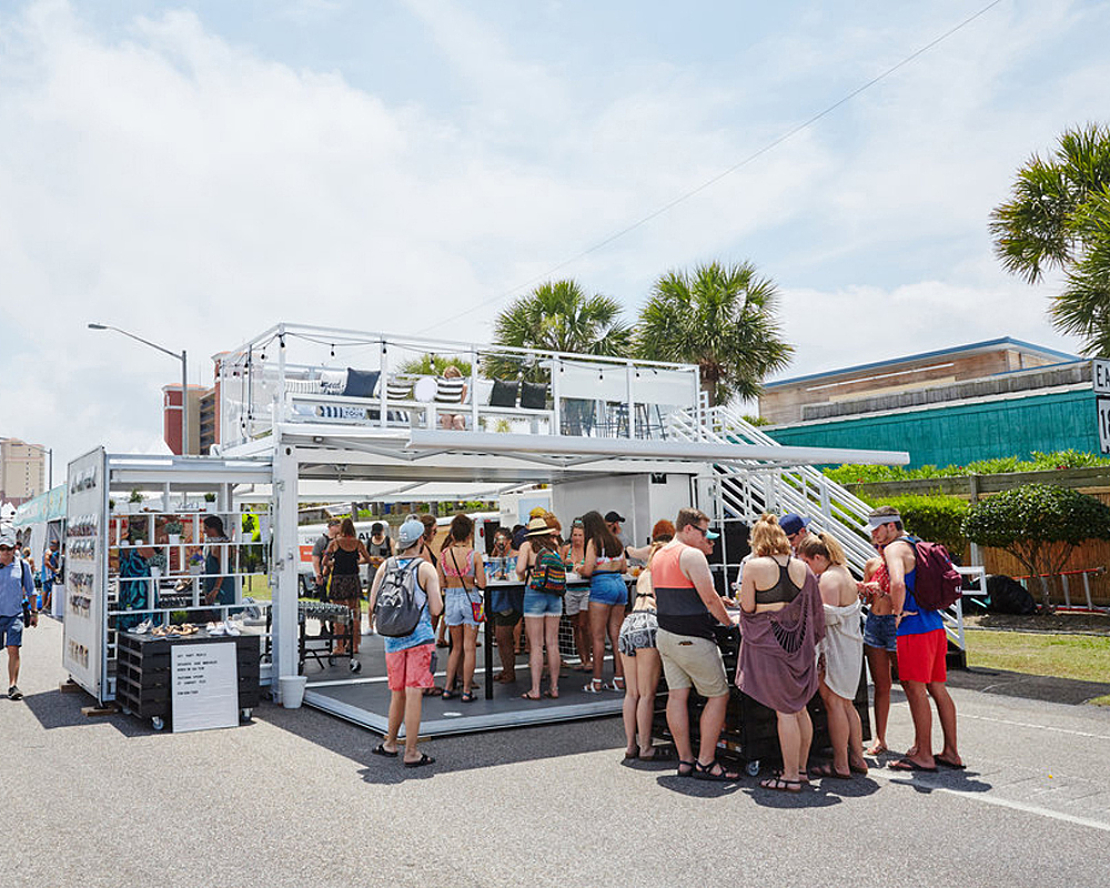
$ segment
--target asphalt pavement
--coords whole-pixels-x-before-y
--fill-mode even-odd
[[[472,886],[803,886],[1092,886],[1105,884],[1110,870],[1110,709],[997,694],[953,685],[966,770],[909,775],[878,767],[851,781],[820,780],[797,796],[765,791],[751,778],[726,786],[677,777],[673,768],[658,764],[624,765],[621,721],[610,719],[442,739],[422,745],[438,762],[418,771],[370,754],[378,736],[318,712],[262,705],[251,724],[225,730],[170,735],[122,714],[90,719],[80,712],[89,697],[59,693],[61,628],[50,620],[25,634],[22,702],[0,699],[0,736],[6,764],[0,797],[8,841],[3,870],[5,885],[62,888],[169,886]],[[912,738],[907,708],[897,694],[889,740],[901,750]]]

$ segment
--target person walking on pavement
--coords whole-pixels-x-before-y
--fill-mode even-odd
[[[8,660],[8,675],[9,679],[8,696],[11,700],[20,700],[23,696],[17,685],[20,668],[20,651],[24,627],[23,616],[23,600],[28,599],[30,626],[35,627],[38,622],[35,591],[31,569],[20,559],[16,557],[16,538],[9,530],[0,534],[0,644],[7,648]]]

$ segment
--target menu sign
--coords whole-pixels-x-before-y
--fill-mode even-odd
[[[236,647],[234,641],[173,645],[171,651],[172,724],[174,733],[179,732],[238,726],[239,721]]]

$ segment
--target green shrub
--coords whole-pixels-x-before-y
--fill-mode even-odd
[[[824,474],[832,480],[841,484],[852,484],[967,476],[1057,470],[1095,466],[1110,465],[1110,459],[1088,453],[1067,450],[1048,453],[1033,452],[1030,460],[1021,460],[1014,456],[975,461],[965,466],[951,465],[941,468],[931,465],[927,465],[912,469],[890,466],[856,465],[848,464],[823,470]]]
[[[898,509],[907,532],[924,540],[943,544],[955,558],[959,558],[967,543],[967,537],[963,531],[962,526],[969,509],[968,503],[958,497],[937,495],[933,496],[910,495],[906,496],[877,498],[873,502],[873,506],[888,505]]]
[[[1004,549],[1020,561],[1032,575],[1054,575],[1061,571],[1075,547],[1088,539],[1110,539],[1110,508],[1096,498],[1071,489],[1043,484],[1027,484],[982,500],[970,509],[963,523],[963,531],[970,540],[980,545]],[[1045,578],[1040,578],[1044,607],[1049,608],[1049,588]]]

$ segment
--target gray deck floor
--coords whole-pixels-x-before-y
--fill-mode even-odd
[[[523,699],[521,695],[531,687],[527,656],[517,656],[516,682],[512,684],[494,683],[493,699],[485,699],[485,666],[482,639],[479,635],[474,683],[476,699],[470,703],[431,697],[425,698],[421,728],[421,736],[459,734],[608,716],[620,713],[624,695],[607,690],[600,695],[587,694],[583,689],[589,676],[576,670],[577,660],[564,663],[559,682],[560,698],[535,701]],[[303,673],[309,678],[304,700],[306,705],[329,713],[382,734],[386,732],[390,694],[387,684],[383,641],[379,636],[363,636],[358,659],[362,666],[361,673],[351,674],[346,657],[339,659],[335,665],[322,666],[309,658]],[[435,682],[443,686],[448,649],[439,647]],[[607,658],[605,676],[608,683],[612,674],[611,658]],[[545,678],[541,686],[546,692],[549,684]]]

